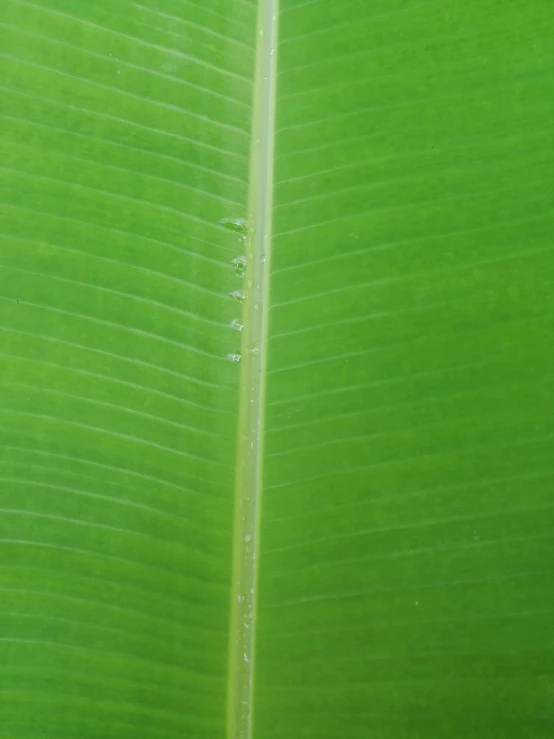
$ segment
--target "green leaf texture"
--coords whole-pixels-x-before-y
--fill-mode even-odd
[[[551,738],[554,724],[554,587],[553,229],[554,5],[544,0],[2,0],[0,11],[1,163],[0,300],[0,736],[9,739],[480,739]]]

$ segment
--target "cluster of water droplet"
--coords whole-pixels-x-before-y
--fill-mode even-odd
[[[222,226],[237,235],[239,244],[246,250],[248,226],[246,219],[242,218],[224,218],[219,221]],[[242,254],[233,259],[231,263],[234,269],[235,275],[243,280],[246,269],[246,256]],[[230,293],[230,297],[234,300],[242,304],[245,299],[245,294],[243,289],[236,289]],[[243,328],[242,322],[238,319],[233,319],[230,325],[232,329],[240,332]],[[237,362],[241,362],[241,356],[239,352],[228,353],[227,357],[230,361]]]
[[[223,218],[219,221],[223,227],[232,232],[238,237],[238,242],[245,252],[247,247],[248,224],[245,218]],[[232,259],[231,264],[237,277],[244,281],[246,270],[247,258],[244,253]],[[239,288],[230,292],[230,297],[234,300],[242,304],[246,298],[244,289]],[[243,323],[238,319],[233,319],[230,324],[231,328],[239,332],[243,330]],[[239,352],[228,353],[227,358],[231,361],[236,362],[240,362],[242,357]],[[254,356],[260,355],[260,346],[257,344],[247,351]],[[248,290],[251,292],[253,287],[253,280],[249,279],[247,285]],[[259,296],[254,301],[254,309],[259,311]],[[261,261],[265,264],[266,258],[265,253],[261,255]]]

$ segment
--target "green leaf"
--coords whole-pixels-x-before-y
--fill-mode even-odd
[[[11,739],[209,738],[246,739],[410,739],[551,737],[554,716],[553,617],[553,225],[554,8],[547,2],[463,0],[209,0],[3,0],[1,14],[2,217],[0,234],[0,734]]]

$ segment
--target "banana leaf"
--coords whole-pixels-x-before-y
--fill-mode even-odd
[[[0,11],[1,160],[0,301],[0,736],[12,739],[366,739],[551,738],[554,724],[553,592],[554,456],[554,195],[554,5],[542,0],[3,0]]]

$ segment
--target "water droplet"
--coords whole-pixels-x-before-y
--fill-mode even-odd
[[[260,348],[258,344],[255,344],[250,351],[250,353],[254,356],[258,356],[260,353]]]
[[[419,602],[417,600],[415,603],[416,606],[419,606]]]
[[[247,654],[245,652],[243,655],[243,658],[245,662],[249,662],[249,659]]]
[[[252,280],[248,280],[247,284],[248,288],[252,288],[253,284],[253,281]]]
[[[252,541],[252,537],[251,535],[247,535],[245,538],[245,542],[248,543]]]
[[[241,594],[239,594],[237,598],[237,599],[239,603],[243,603],[244,601],[244,596]]]
[[[237,363],[241,361],[241,355],[237,353],[228,353],[226,358],[233,362],[237,362]]]
[[[250,588],[250,594],[253,595],[254,593],[254,588]]]
[[[270,51],[270,56],[274,56],[274,50],[273,47]]]
[[[230,293],[230,297],[239,302],[244,302],[245,298],[244,292],[240,291],[241,290],[237,290]]]
[[[246,263],[246,256],[238,256],[232,260],[232,264],[235,269],[235,274],[241,277],[244,276]]]
[[[248,225],[246,219],[242,218],[222,218],[219,222],[223,227],[234,232],[244,236],[247,234],[248,229]]]
[[[261,256],[260,261],[263,263],[267,262],[266,261],[266,256],[264,252]]]
[[[242,331],[243,329],[243,323],[236,319],[233,319],[230,324],[231,328],[232,328],[238,331]]]

